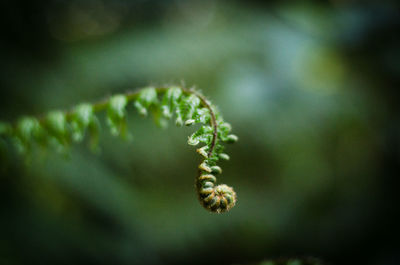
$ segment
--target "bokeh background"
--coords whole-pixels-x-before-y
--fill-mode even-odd
[[[67,156],[52,152],[34,157],[29,165],[9,147],[2,145],[0,168],[0,264],[257,264],[266,258],[317,257],[331,264],[400,264],[398,204],[400,123],[398,90],[400,71],[400,16],[397,1],[264,1],[104,0],[71,1],[51,0],[41,1],[7,0],[0,3],[1,38],[0,43],[0,120],[13,121],[22,115],[39,115],[53,109],[67,109],[80,102],[97,100],[113,94],[150,85],[178,84],[195,85],[218,106],[241,140],[227,149],[232,160],[221,164],[224,171],[218,180],[236,188],[239,200],[237,206],[227,214],[217,215],[206,212],[197,201],[194,189],[194,179],[200,158],[185,141],[193,129],[171,126],[165,130],[157,128],[151,120],[140,118],[133,110],[129,111],[129,127],[134,139],[130,143],[111,136],[104,122],[100,140],[101,154],[94,154],[83,144],[73,146]]]

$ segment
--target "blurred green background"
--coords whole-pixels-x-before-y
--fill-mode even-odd
[[[13,121],[22,115],[39,115],[53,109],[67,109],[80,102],[97,100],[113,94],[149,85],[180,84],[195,85],[218,106],[241,140],[226,149],[232,160],[221,164],[224,171],[218,180],[234,187],[239,199],[236,207],[226,214],[210,214],[199,205],[194,191],[194,179],[200,158],[185,141],[193,129],[170,126],[165,130],[157,128],[151,120],[140,118],[131,108],[128,112],[133,141],[128,143],[111,136],[103,120],[99,155],[94,154],[83,144],[73,146],[67,157],[51,152],[33,157],[30,166],[25,165],[24,159],[7,146],[0,150],[0,264],[256,264],[267,258],[317,257],[331,264],[399,264],[398,185],[400,138],[398,87],[400,71],[400,19],[398,5],[393,1],[303,1],[299,2],[265,1],[152,1],[106,0],[70,1],[53,0],[39,1],[10,0],[0,2],[1,39],[0,44],[0,120]]]

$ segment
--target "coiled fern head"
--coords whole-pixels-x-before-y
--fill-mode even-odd
[[[230,134],[231,128],[230,124],[225,122],[216,107],[198,91],[175,86],[170,87],[149,87],[133,92],[115,95],[105,100],[91,104],[87,103],[80,104],[69,111],[52,111],[42,117],[23,117],[13,124],[0,121],[0,138],[11,140],[21,153],[28,153],[35,145],[50,146],[62,152],[71,142],[81,142],[84,138],[87,131],[90,135],[92,149],[97,146],[100,123],[96,114],[102,111],[106,111],[106,122],[112,135],[129,138],[126,123],[127,108],[131,105],[138,111],[140,115],[147,116],[150,111],[162,127],[168,120],[174,117],[176,126],[200,124],[200,128],[188,137],[188,144],[195,146],[202,144],[197,150],[203,159],[198,168],[198,174],[196,178],[195,185],[199,200],[203,207],[212,212],[220,213],[228,211],[235,205],[237,198],[236,194],[232,188],[224,184],[216,185],[216,174],[222,174],[222,169],[216,164],[220,159],[229,161],[229,157],[224,151],[224,143],[235,143],[238,139],[237,135]]]

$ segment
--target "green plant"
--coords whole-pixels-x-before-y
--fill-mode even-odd
[[[188,144],[195,146],[201,143],[205,145],[196,150],[204,159],[199,166],[199,171],[196,181],[196,190],[201,204],[209,211],[219,213],[227,211],[236,204],[236,194],[232,188],[224,184],[216,185],[216,174],[222,173],[221,168],[217,165],[218,159],[229,160],[229,156],[223,152],[224,148],[223,143],[232,143],[237,141],[238,137],[230,133],[231,125],[225,122],[216,107],[199,92],[193,89],[187,89],[179,87],[161,87],[157,88],[149,87],[138,91],[115,95],[105,100],[92,104],[86,103],[78,105],[70,111],[53,111],[40,118],[32,117],[21,117],[16,124],[0,123],[0,136],[4,139],[12,139],[18,150],[23,153],[29,153],[35,144],[44,147],[51,146],[62,153],[71,142],[81,142],[84,138],[85,132],[89,130],[91,147],[96,149],[100,127],[99,119],[95,114],[102,111],[106,111],[106,120],[112,135],[130,138],[126,124],[126,111],[128,106],[132,101],[134,106],[141,115],[147,116],[150,111],[159,125],[164,126],[167,120],[172,118],[175,113],[176,118],[175,122],[177,126],[200,124],[200,128],[188,138]]]

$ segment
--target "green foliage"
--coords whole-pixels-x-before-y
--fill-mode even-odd
[[[9,134],[11,134],[14,140],[17,150],[22,153],[27,153],[31,149],[33,144],[39,140],[41,135],[42,129],[40,123],[36,118],[30,117],[22,117],[18,122],[14,130],[9,130]]]
[[[146,88],[144,89],[140,92],[138,97],[134,104],[134,105],[140,114],[146,117],[148,113],[148,109],[158,104],[158,100],[157,93],[155,89],[150,87],[151,88]]]
[[[45,125],[49,134],[49,137],[50,143],[56,147],[58,151],[62,152],[69,141],[68,136],[66,116],[64,112],[58,111],[53,111],[48,114],[45,120]]]
[[[106,121],[112,135],[127,139],[131,138],[127,129],[126,116],[130,101],[141,116],[147,116],[150,111],[159,125],[163,126],[166,120],[176,116],[176,126],[200,124],[200,128],[188,138],[188,144],[193,146],[203,143],[203,147],[196,150],[204,159],[199,166],[199,174],[196,180],[197,193],[201,204],[210,211],[218,213],[228,211],[236,204],[236,194],[231,187],[224,184],[215,186],[216,179],[214,175],[222,173],[222,169],[217,165],[218,159],[229,160],[229,156],[223,152],[223,143],[232,143],[238,140],[237,136],[230,134],[231,128],[230,124],[226,123],[215,107],[197,91],[177,87],[161,88],[148,87],[137,92],[131,93],[114,95],[106,101],[99,102],[94,104],[83,103],[76,106],[69,112],[51,111],[41,119],[30,117],[23,117],[13,126],[3,122],[0,123],[0,135],[5,139],[13,139],[17,149],[23,153],[28,153],[36,143],[44,147],[50,146],[60,152],[66,152],[68,146],[73,142],[81,142],[85,137],[86,130],[90,135],[90,145],[93,150],[97,150],[97,146],[100,129],[100,123],[96,115],[97,112],[106,110]]]
[[[121,135],[124,137],[126,136],[126,111],[125,109],[127,105],[128,101],[125,95],[116,95],[112,97],[111,97],[108,104],[107,113],[107,124],[109,125],[110,129],[112,135],[116,136]]]
[[[169,119],[171,118],[173,114],[173,110],[176,109],[179,104],[179,99],[180,99],[182,95],[182,91],[180,88],[176,87],[170,87],[164,95],[161,105],[161,109],[162,113],[165,117]]]
[[[89,125],[95,122],[96,116],[94,116],[93,107],[91,104],[87,104],[85,103],[79,105],[75,107],[71,115],[70,123],[71,125],[72,135],[72,139],[77,142],[79,142],[83,140],[85,133],[86,129],[90,126]]]
[[[201,142],[207,144],[207,145],[211,143],[213,135],[212,136],[213,130],[214,129],[210,126],[201,126],[201,128],[199,129],[188,138],[188,144],[191,145],[195,146],[199,144]]]

